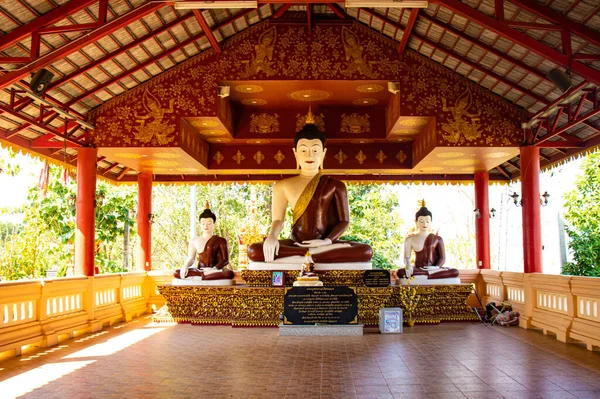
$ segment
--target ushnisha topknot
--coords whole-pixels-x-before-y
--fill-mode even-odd
[[[424,216],[430,216],[432,220],[432,213],[424,206],[422,206],[416,214],[415,217],[415,221],[417,221],[419,217]]]
[[[216,223],[216,216],[210,209],[209,202],[207,201],[205,205],[205,209],[199,216],[199,220],[205,218],[212,218],[214,223],[215,221]]]
[[[296,133],[294,140],[294,148],[296,148],[299,140],[304,139],[311,140],[315,139],[319,139],[322,143],[323,147],[325,147],[326,141],[326,137],[324,133],[320,131],[315,124],[315,119],[309,107],[309,109],[304,127],[300,131]]]

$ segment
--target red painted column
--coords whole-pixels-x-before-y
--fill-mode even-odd
[[[148,173],[140,173],[138,176],[138,199],[137,222],[138,245],[136,271],[147,271],[151,270],[151,229],[150,216],[152,213],[152,175]]]
[[[95,238],[95,213],[97,148],[78,148],[77,171],[76,221],[75,244],[75,275],[94,276]]]
[[[489,185],[489,175],[487,171],[482,172],[476,172],[474,176],[475,188],[475,206],[479,209],[480,217],[475,219],[476,225],[476,244],[477,266],[478,269],[490,269],[491,265],[490,258],[490,254],[489,205],[489,197],[488,193]]]
[[[522,211],[524,270],[525,273],[542,273],[542,244],[541,231],[540,208],[540,191],[539,187],[540,159],[539,148],[532,146],[525,146],[520,149],[521,177]]]

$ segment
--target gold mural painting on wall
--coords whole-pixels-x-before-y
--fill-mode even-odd
[[[401,150],[397,153],[396,158],[402,165],[404,162],[407,158],[407,156],[403,150]]]
[[[381,150],[377,153],[376,158],[380,164],[383,164],[384,161],[387,157],[383,151]]]
[[[340,131],[343,133],[357,134],[366,133],[370,133],[370,127],[369,114],[359,115],[358,113],[354,113],[349,115],[343,114],[341,116],[342,118]]]
[[[238,150],[235,156],[232,157],[235,162],[239,165],[242,161],[246,159],[246,157],[242,154],[240,150]]]
[[[260,165],[265,158],[264,154],[260,151],[259,151],[254,154],[253,158],[258,165]]]
[[[171,99],[169,103],[169,108],[162,108],[159,100],[146,89],[143,94],[142,103],[148,114],[142,115],[135,113],[135,119],[138,124],[136,127],[135,139],[143,143],[149,143],[154,137],[159,145],[164,145],[170,143],[174,138],[172,134],[175,130],[175,126],[163,122],[164,114],[174,113],[173,105],[175,99]],[[149,119],[150,121],[146,124]]]
[[[279,117],[277,113],[272,115],[265,113],[257,115],[251,113],[250,133],[257,133],[262,134],[275,133],[279,132]]]
[[[369,77],[373,77],[372,66],[373,62],[368,62],[365,58],[364,53],[364,47],[360,45],[360,41],[358,35],[351,30],[343,26],[342,31],[342,40],[344,47],[346,61],[348,61],[347,69],[341,72],[346,76],[350,76],[356,72]]]
[[[241,63],[246,65],[245,72],[240,74],[240,78],[247,78],[253,76],[262,71],[268,77],[275,75],[277,71],[273,67],[273,63],[272,61],[275,44],[277,37],[276,27],[274,26],[262,33],[258,39],[258,43],[254,47],[254,54],[250,60],[241,61]]]
[[[472,142],[480,138],[482,134],[480,120],[481,112],[472,113],[468,111],[473,105],[472,96],[471,92],[468,87],[456,101],[454,107],[448,107],[445,98],[442,98],[443,106],[443,112],[452,112],[452,118],[442,124],[442,129],[445,133],[441,136],[450,143],[463,144],[465,141]]]
[[[217,164],[218,166],[224,159],[224,158],[223,154],[219,151],[218,151],[214,154],[213,159]]]
[[[357,159],[359,163],[360,164],[362,165],[367,158],[365,154],[364,154],[362,150],[361,149],[357,155],[356,155],[355,159]]]
[[[314,123],[317,128],[320,132],[325,132],[325,127],[324,116],[322,113],[319,115],[313,115],[314,119]],[[296,117],[297,118],[296,123],[296,128],[295,132],[297,133],[298,132],[303,128],[306,123],[307,115],[305,114],[297,114]]]

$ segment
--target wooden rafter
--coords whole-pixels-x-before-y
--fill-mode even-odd
[[[211,44],[214,50],[219,54],[221,53],[221,49],[219,44],[215,37],[204,16],[200,10],[193,10],[193,13],[207,38]]]
[[[409,17],[409,20],[405,29],[398,49],[400,57],[403,57],[405,50],[407,46],[414,26],[419,12],[419,8],[413,8]]]

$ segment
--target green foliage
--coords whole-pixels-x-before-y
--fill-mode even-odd
[[[10,149],[6,149],[5,152],[8,156],[8,158],[4,157],[0,158],[0,174],[6,174],[10,176],[16,176],[20,173],[21,169],[20,165],[18,163],[15,158],[16,158],[16,153]]]
[[[600,277],[600,152],[596,152],[586,157],[581,166],[582,174],[577,177],[575,189],[565,194],[564,203],[567,234],[570,238],[569,246],[573,253],[573,262],[568,262],[562,270],[562,274]]]
[[[341,238],[367,243],[373,248],[374,256],[372,261],[373,267],[388,269],[398,268],[392,263],[402,257],[402,246],[404,239],[401,235],[403,222],[398,212],[400,205],[398,197],[388,185],[362,184],[347,184],[350,209],[350,226],[345,236]]]
[[[5,238],[0,253],[0,277],[9,280],[28,278],[38,278],[44,276],[47,270],[58,270],[58,276],[64,276],[73,264],[75,225],[76,182],[68,178],[66,184],[61,177],[62,170],[50,167],[48,188],[45,193],[38,186],[30,187],[27,203],[23,207],[24,219],[21,230]],[[109,272],[124,271],[122,258],[123,246],[117,239],[122,236],[125,224],[132,226],[134,221],[129,215],[135,207],[135,189],[128,187],[122,188],[110,187],[104,183],[99,183],[97,188],[96,227],[96,263],[101,273]]]

